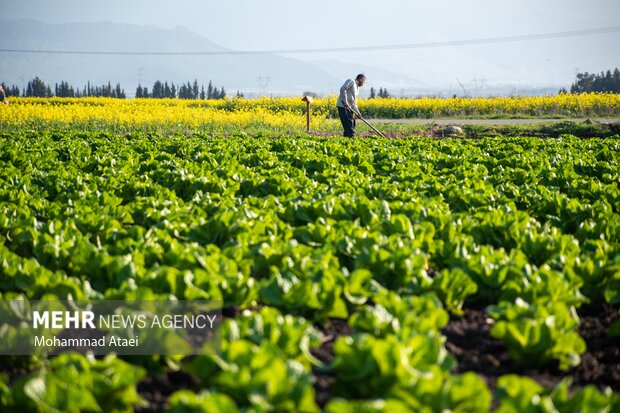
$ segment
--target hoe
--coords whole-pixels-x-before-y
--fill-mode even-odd
[[[353,113],[367,125],[374,131],[381,136],[381,137],[386,138],[386,136],[370,124],[367,120],[362,117],[360,113],[352,109],[351,107],[347,106],[347,110],[348,109]]]

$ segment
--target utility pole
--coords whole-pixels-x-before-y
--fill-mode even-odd
[[[479,95],[478,91],[483,89],[484,84],[486,80],[485,78],[477,79],[479,78],[475,78],[472,80],[474,83],[474,89],[475,97],[478,97]]]
[[[269,76],[265,76],[259,75],[257,78],[259,85],[261,96],[265,96],[267,87],[271,79],[271,77]]]
[[[139,84],[142,85],[143,81],[144,70],[143,67],[139,67],[138,72],[138,76]]]

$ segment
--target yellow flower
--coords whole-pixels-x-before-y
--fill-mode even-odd
[[[156,99],[74,98],[11,98],[11,104],[0,108],[0,126],[35,128],[70,128],[103,130],[111,128],[115,130],[177,130],[185,128],[222,133],[254,127],[279,131],[298,132],[305,130],[305,104],[300,97],[206,100]],[[618,116],[620,112],[620,95],[592,93],[578,95],[566,94],[554,96],[478,98],[456,98],[360,99],[359,104],[360,109],[368,118],[427,118],[463,116],[529,116],[542,117],[565,116]],[[335,95],[326,98],[316,99],[312,105],[312,129],[325,128],[326,118],[337,119]],[[337,121],[329,121],[328,125],[337,125]]]

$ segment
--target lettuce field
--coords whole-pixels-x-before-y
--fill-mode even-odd
[[[0,411],[17,412],[489,412],[620,412],[620,136],[582,139],[568,134],[552,139],[505,137],[478,139],[432,139],[415,136],[391,139],[304,135],[305,119],[294,109],[265,107],[222,111],[202,108],[204,115],[175,115],[180,128],[147,129],[131,111],[106,112],[77,101],[82,118],[69,120],[56,103],[23,100],[0,109],[0,298],[39,300],[223,300],[225,317],[221,353],[213,356],[92,356],[69,353],[56,356],[0,356]],[[158,102],[162,124],[172,122],[167,102]],[[317,124],[333,122],[328,112],[314,119]],[[8,339],[6,329],[0,328],[0,340]]]

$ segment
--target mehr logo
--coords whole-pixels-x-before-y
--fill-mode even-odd
[[[71,328],[94,329],[96,328],[94,324],[95,316],[94,312],[90,311],[33,311],[33,328],[42,327],[48,329],[52,328],[57,329],[63,328],[67,329]]]
[[[75,351],[85,354],[103,355],[113,353],[120,355],[182,355],[215,354],[221,350],[222,301],[213,300],[130,300],[56,301],[0,300],[0,322],[1,328],[0,355],[23,355],[56,354],[65,351]]]
[[[145,314],[130,315],[114,314],[100,314],[98,320],[100,327],[111,328],[155,328],[176,329],[197,328],[201,329],[208,328],[213,329],[217,316],[216,314],[198,314],[186,315],[178,314],[152,315],[149,323],[149,317]],[[72,328],[77,329],[95,329],[95,313],[91,311],[33,311],[33,328],[42,327],[46,329],[68,329]]]

